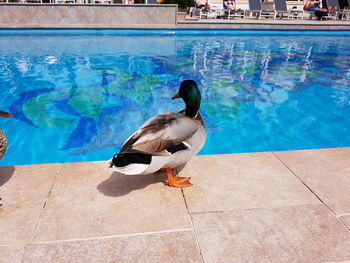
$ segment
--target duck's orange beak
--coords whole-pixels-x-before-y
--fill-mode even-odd
[[[12,114],[7,112],[3,111],[0,110],[0,117],[9,118],[14,117]]]

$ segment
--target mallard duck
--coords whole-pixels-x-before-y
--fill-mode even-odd
[[[114,155],[110,163],[110,167],[114,167],[117,172],[127,175],[148,174],[156,172],[160,170],[166,171],[168,180],[166,184],[173,187],[185,187],[192,186],[188,178],[180,177],[172,175],[172,168],[185,164],[198,153],[205,143],[206,135],[203,119],[198,111],[200,106],[201,98],[200,92],[195,81],[191,80],[186,80],[181,83],[179,90],[171,99],[182,98],[186,104],[186,108],[178,113],[167,112],[158,114],[147,121],[134,133],[125,141],[120,152]]]
[[[7,147],[7,140],[5,134],[1,129],[0,132],[0,161],[5,154]],[[3,111],[0,110],[0,117],[8,118],[13,117],[13,115],[7,112]]]

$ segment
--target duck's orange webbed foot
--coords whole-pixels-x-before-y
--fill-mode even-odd
[[[173,176],[172,173],[172,169],[170,168],[166,168],[166,169],[168,180],[166,183],[166,185],[173,187],[180,188],[189,187],[193,185],[189,182],[190,178],[184,177]]]

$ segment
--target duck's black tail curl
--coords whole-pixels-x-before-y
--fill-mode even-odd
[[[152,156],[149,154],[142,153],[136,152],[138,153],[121,153],[115,154],[110,163],[109,167],[112,168],[113,166],[118,167],[124,167],[131,164],[135,163],[140,164],[150,164],[152,159]]]

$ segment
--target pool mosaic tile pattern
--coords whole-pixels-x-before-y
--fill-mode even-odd
[[[350,146],[350,119],[346,117],[350,112],[350,32],[320,32],[240,31],[132,30],[31,31],[5,31],[0,31],[0,89],[8,91],[0,99],[1,106],[15,115],[14,119],[0,119],[0,125],[7,135],[9,142],[8,152],[0,165],[106,160],[119,150],[125,139],[145,121],[157,113],[182,110],[184,106],[181,101],[173,101],[169,98],[177,91],[180,82],[185,79],[193,79],[198,82],[202,93],[201,110],[208,134],[207,142],[200,154],[214,154],[338,147]]]

